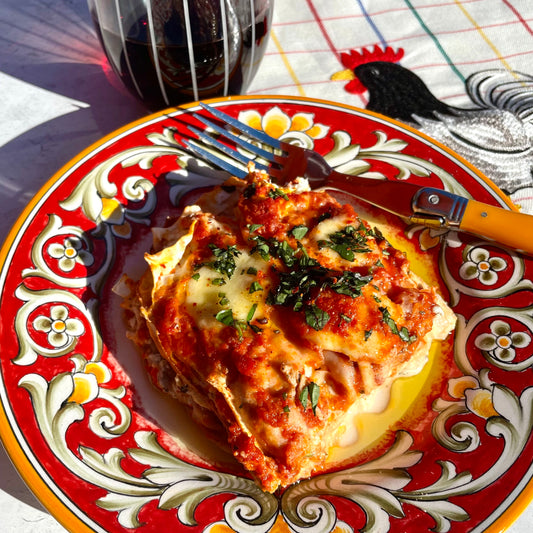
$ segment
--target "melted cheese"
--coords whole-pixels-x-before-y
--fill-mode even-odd
[[[247,273],[252,269],[259,273],[266,264],[259,258],[251,255],[245,250],[239,250],[240,254],[236,259],[236,273],[229,278],[223,277],[211,268],[207,266],[203,266],[196,271],[197,279],[190,279],[187,284],[186,304],[188,312],[192,315],[201,328],[214,327],[217,321],[215,317],[221,309],[221,299],[226,298],[227,302],[225,306],[231,309],[235,320],[246,321],[252,306],[257,306],[253,318],[265,317],[265,299],[269,286],[262,286],[262,289],[253,291],[253,284],[257,279],[257,275]],[[216,280],[222,280],[224,284],[216,284]]]

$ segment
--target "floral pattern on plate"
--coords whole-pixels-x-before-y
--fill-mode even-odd
[[[211,461],[190,439],[185,414],[170,422],[158,418],[169,401],[155,396],[122,335],[119,303],[111,288],[125,271],[139,269],[143,251],[149,246],[150,228],[176,213],[181,203],[194,198],[195,190],[221,182],[221,173],[191,158],[178,141],[194,118],[187,112],[177,110],[153,116],[123,129],[84,152],[42,190],[3,249],[2,294],[2,403],[6,414],[3,438],[25,454],[14,460],[20,470],[36,470],[54,494],[43,503],[55,508],[58,518],[69,527],[75,517],[90,531],[160,531],[162,527],[178,531],[320,532],[430,530],[441,532],[481,530],[513,514],[512,503],[530,479],[533,380],[528,372],[533,361],[533,275],[531,261],[501,247],[451,232],[397,224],[407,242],[432,263],[459,319],[453,349],[436,358],[422,393],[408,407],[413,411],[382,428],[380,441],[340,466],[273,494],[265,493],[225,458]],[[304,99],[246,98],[217,103],[232,115],[275,136],[319,150],[336,170],[373,179],[415,180],[498,205],[510,205],[476,171],[438,145],[392,121],[362,111]]]

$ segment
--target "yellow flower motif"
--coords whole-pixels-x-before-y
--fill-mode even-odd
[[[98,395],[99,388],[96,378],[93,374],[77,373],[73,375],[74,389],[68,400],[73,403],[82,404],[87,403],[95,399]]]
[[[469,389],[474,389],[479,388],[479,383],[477,379],[471,376],[462,376],[458,378],[451,378],[448,383],[448,392],[452,397],[457,399],[461,399],[465,398],[465,391]]]
[[[131,226],[127,220],[125,220],[125,210],[123,205],[119,201],[114,198],[102,198],[102,209],[100,215],[100,219],[111,226],[112,231],[117,237],[128,238],[131,236]]]
[[[419,240],[420,246],[423,251],[426,251],[439,245],[443,236],[450,231],[446,228],[443,229],[439,228],[426,228],[421,231],[419,236]]]
[[[238,119],[248,125],[256,129],[263,131],[272,137],[289,142],[292,138],[302,142],[306,145],[313,145],[313,140],[320,139],[326,136],[329,131],[329,126],[314,122],[314,114],[308,113],[296,113],[291,117],[286,113],[282,111],[279,107],[275,106],[262,115],[258,111],[254,110],[240,111]]]
[[[466,404],[469,410],[481,417],[486,419],[493,416],[498,416],[498,412],[494,408],[492,398],[492,392],[486,389],[470,389],[466,391],[465,390]]]
[[[124,209],[121,203],[114,198],[102,198],[102,210],[100,215],[102,220],[110,224],[114,224],[119,225],[123,223],[124,219]]]
[[[100,362],[88,362],[80,369],[72,375],[74,387],[73,392],[67,400],[74,403],[83,404],[93,400],[98,396],[100,384],[108,382],[111,378],[111,372],[107,366]]]
[[[476,415],[486,419],[492,416],[498,416],[498,412],[494,409],[492,398],[492,391],[486,388],[482,388],[478,380],[472,376],[460,376],[462,377],[450,379],[448,383],[448,391],[451,396],[457,399],[463,399],[467,408]]]

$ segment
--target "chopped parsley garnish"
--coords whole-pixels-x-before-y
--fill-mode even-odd
[[[244,332],[248,326],[255,333],[261,333],[262,329],[255,325],[250,323],[254,316],[257,309],[257,304],[253,304],[250,309],[245,320],[241,320],[235,319],[232,309],[223,309],[215,315],[215,319],[225,325],[235,328],[241,340]],[[224,293],[219,293],[219,297],[223,296],[219,303],[222,305],[222,301],[225,297]]]
[[[364,340],[367,341],[370,337],[372,334],[372,330],[365,330],[364,335]]]
[[[299,398],[300,402],[306,411],[309,401],[314,415],[316,415],[316,409],[318,405],[320,390],[319,386],[315,382],[311,382],[304,387],[300,393]]]
[[[200,277],[200,273],[196,273],[190,277],[192,278],[190,279],[196,280],[194,281],[198,281]]]
[[[389,309],[382,307],[378,309],[382,312],[383,322],[387,324],[391,330],[393,334],[397,335],[404,341],[410,343],[416,341],[417,338],[416,335],[410,335],[409,330],[404,326],[399,329],[397,325],[390,315]]]
[[[303,311],[307,325],[318,331],[324,328],[330,317],[328,313],[315,304],[314,300],[319,292],[326,287],[336,292],[354,298],[361,295],[361,289],[373,279],[371,275],[363,276],[356,272],[346,271],[340,275],[321,266],[313,259],[309,257],[301,247],[297,262],[299,268],[286,272],[279,272],[279,284],[268,294],[267,303],[271,305],[279,305],[292,308],[296,312]]]
[[[332,282],[330,286],[335,292],[353,297],[361,296],[361,289],[372,280],[372,275],[363,276],[357,272],[345,271],[336,281]]]
[[[251,294],[255,292],[263,290],[263,288],[259,282],[258,281],[254,281],[251,285],[249,289],[249,293]]]
[[[279,258],[289,270],[278,272],[279,284],[268,293],[267,300],[268,305],[278,305],[288,307],[297,312],[303,312],[307,325],[318,331],[324,328],[331,316],[316,304],[316,299],[321,290],[328,288],[339,294],[346,295],[355,298],[361,295],[362,288],[372,280],[372,275],[363,275],[357,272],[346,271],[341,273],[322,267],[317,260],[309,256],[305,248],[299,240],[307,234],[308,230],[307,226],[297,224],[288,233],[298,240],[297,248],[293,248],[286,239],[281,241],[274,238],[268,239],[260,235],[255,235],[248,237],[255,244],[250,253],[257,253],[266,261],[272,258]],[[329,238],[339,241],[338,246],[345,247],[349,256],[353,258],[354,250],[367,252],[365,235],[352,226],[348,226],[341,231],[333,234]],[[250,288],[250,293],[260,290],[260,285],[253,283]],[[350,243],[350,249],[346,249],[346,244],[339,244],[342,239],[347,239]],[[334,241],[327,241],[326,246],[335,246]],[[364,231],[368,232],[367,228],[361,224]],[[365,245],[359,244],[355,246],[359,241]]]
[[[257,308],[257,304],[255,303],[254,303],[248,313],[246,321],[249,322],[252,320]]]
[[[224,278],[214,278],[211,283],[216,286],[220,286],[226,284],[226,282]]]
[[[251,234],[252,233],[256,231],[264,225],[260,224],[249,224],[248,223],[247,228]]]
[[[250,254],[258,253],[264,261],[268,261],[270,258],[270,248],[268,240],[263,237],[259,235],[254,235],[253,237],[249,237],[251,241],[255,242],[255,246],[251,250]]]
[[[268,304],[282,305],[292,307],[296,311],[302,310],[304,304],[312,298],[311,292],[315,287],[319,287],[324,283],[328,270],[322,267],[312,267],[299,269],[287,272],[279,272],[280,283],[269,295]]]
[[[274,245],[274,249],[277,256],[281,258],[288,267],[292,267],[296,263],[297,259],[295,255],[295,250],[289,245],[288,241],[283,240],[280,244],[278,240],[274,242],[279,244]]]
[[[247,326],[247,323],[241,320],[237,320],[234,318],[232,309],[223,309],[215,315],[216,320],[227,326],[234,327],[237,331],[239,338],[242,339],[243,333]]]
[[[309,326],[318,331],[324,328],[328,321],[330,317],[328,313],[320,308],[315,304],[307,305],[304,309],[306,322]]]
[[[247,274],[252,275],[256,275],[258,271],[257,270],[255,267],[249,267],[246,272]]]
[[[273,188],[268,191],[268,195],[269,197],[274,199],[279,198],[283,198],[283,199],[288,201],[289,199],[286,193],[284,192],[279,188]]]
[[[292,228],[289,233],[295,238],[295,239],[300,240],[307,234],[308,230],[308,228],[304,225],[299,225]]]
[[[224,309],[220,311],[215,315],[216,320],[228,326],[232,326],[234,325],[234,321],[233,312],[231,309]]]
[[[208,245],[215,257],[215,260],[204,264],[212,268],[219,273],[225,275],[229,278],[234,274],[236,267],[235,258],[239,256],[242,253],[237,249],[235,245],[230,245],[225,248],[220,248],[212,243]]]
[[[350,261],[354,261],[356,253],[365,253],[370,251],[368,245],[367,236],[369,232],[364,225],[360,224],[359,228],[349,225],[342,229],[329,235],[329,240],[322,240],[318,243],[320,247],[327,247],[335,251],[344,259]]]

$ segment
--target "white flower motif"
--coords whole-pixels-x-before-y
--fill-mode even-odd
[[[85,331],[83,324],[79,319],[73,318],[68,318],[68,310],[66,306],[60,305],[51,307],[50,316],[39,315],[34,319],[33,326],[35,330],[47,333],[48,337],[48,342],[55,348],[60,348],[65,346],[72,341],[72,338],[81,336]]]
[[[462,278],[466,280],[478,279],[483,285],[494,285],[498,280],[498,272],[505,270],[507,264],[501,257],[491,257],[489,251],[480,247],[475,247],[468,252],[468,259],[460,268],[459,273]]]
[[[475,346],[481,350],[487,352],[496,359],[506,362],[513,361],[516,355],[516,348],[523,348],[529,345],[531,341],[530,335],[525,332],[512,332],[510,325],[506,322],[502,320],[494,320],[490,326],[490,333],[484,333],[477,336],[475,340]]]
[[[48,248],[48,254],[53,258],[58,260],[59,268],[65,272],[71,272],[77,263],[87,266],[93,265],[94,259],[92,254],[82,248],[82,241],[78,237],[72,236],[63,240],[63,244],[57,243],[52,243]]]

